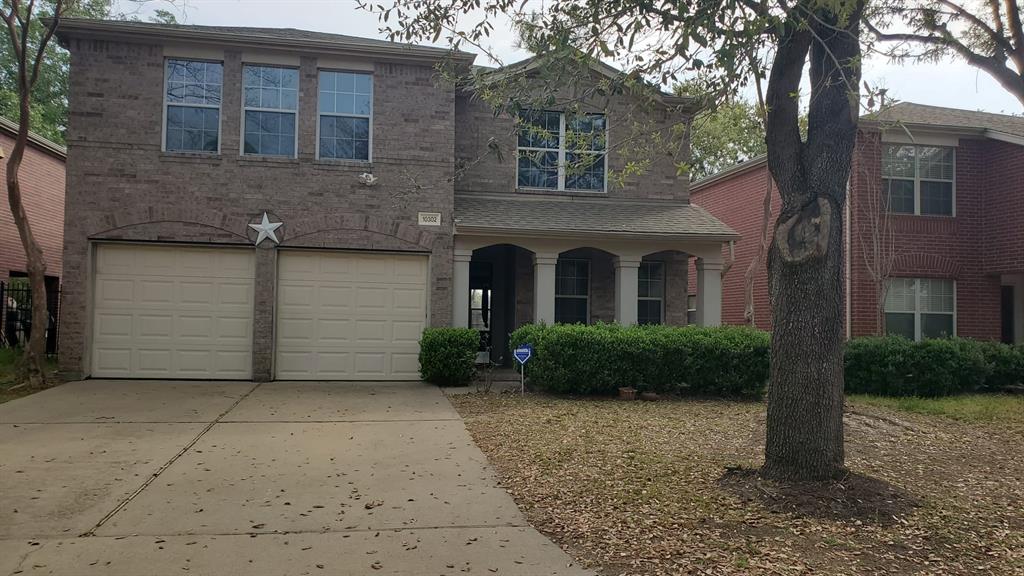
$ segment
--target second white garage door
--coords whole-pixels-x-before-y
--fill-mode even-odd
[[[418,380],[418,344],[426,319],[428,258],[424,255],[303,251],[281,251],[279,257],[278,268],[276,378],[286,380]]]

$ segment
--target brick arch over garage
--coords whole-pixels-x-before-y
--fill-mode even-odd
[[[91,239],[154,240],[166,239],[180,241],[248,243],[246,232],[248,221],[241,218],[229,216],[219,212],[188,207],[166,206],[138,206],[103,215],[90,215],[84,224],[87,237]]]
[[[301,217],[290,221],[282,215],[282,220],[285,224],[285,232],[281,247],[344,247],[360,249],[386,249],[430,251],[440,246],[438,240],[445,237],[437,233],[424,230],[417,225],[392,219],[353,214],[337,217],[317,216],[313,217]]]

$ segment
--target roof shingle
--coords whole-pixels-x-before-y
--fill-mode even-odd
[[[900,102],[881,112],[865,116],[865,120],[946,127],[964,128],[995,131],[1016,136],[1024,137],[1024,117],[927,105],[908,102]]]
[[[701,207],[691,204],[651,202],[616,201],[570,197],[456,194],[455,219],[456,228],[492,229],[498,231],[544,232],[592,234],[614,234],[668,236],[693,238],[698,237],[710,240],[726,240],[738,238],[738,234]]]

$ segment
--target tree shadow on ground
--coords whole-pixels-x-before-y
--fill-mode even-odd
[[[718,483],[745,502],[758,502],[772,512],[839,521],[859,521],[867,524],[890,525],[898,522],[921,505],[920,501],[904,490],[882,480],[851,472],[839,480],[812,482],[779,482],[762,478],[756,468],[727,468]]]

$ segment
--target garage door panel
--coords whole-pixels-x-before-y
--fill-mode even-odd
[[[254,281],[252,251],[229,248],[203,248],[139,245],[102,245],[97,248],[96,298],[94,306],[93,375],[99,377],[206,378],[247,378],[251,376],[252,325]]]
[[[314,335],[318,342],[318,346],[329,346],[335,344],[346,344],[351,342],[358,337],[358,332],[354,333],[354,324],[352,320],[346,319],[319,319],[317,322],[317,330]]]
[[[418,343],[426,318],[426,256],[373,253],[315,252],[284,251],[279,256],[278,325],[276,376],[280,379],[369,379],[418,379]]]
[[[391,353],[391,368],[392,374],[410,376],[417,378],[419,369],[418,354],[414,353],[396,353]]]

